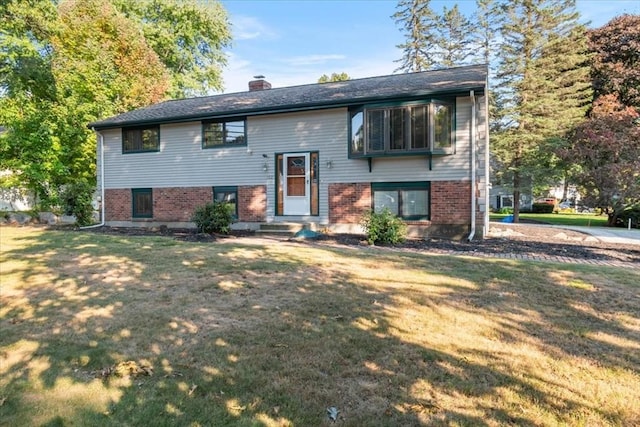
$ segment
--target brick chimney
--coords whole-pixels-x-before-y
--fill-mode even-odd
[[[266,78],[262,75],[258,75],[253,78],[257,80],[254,80],[250,81],[248,85],[249,85],[249,91],[253,91],[266,90],[271,89],[271,84],[264,79]]]

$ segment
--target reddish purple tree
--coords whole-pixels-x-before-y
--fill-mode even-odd
[[[594,53],[591,65],[595,99],[604,94],[616,93],[622,105],[634,106],[640,110],[640,15],[633,15],[625,14],[615,18],[602,27],[587,32],[589,50]]]
[[[557,155],[565,161],[576,164],[579,168],[573,178],[584,190],[584,199],[586,203],[603,208],[608,215],[608,224],[613,226],[619,213],[626,207],[640,203],[640,115],[635,108],[623,105],[615,94],[600,96],[594,103],[588,120],[576,127],[569,138],[570,144],[558,150]]]

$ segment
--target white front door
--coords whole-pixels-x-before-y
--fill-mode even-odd
[[[297,153],[295,154],[283,154],[283,161],[284,172],[283,189],[284,194],[283,201],[283,211],[284,215],[310,215],[310,193],[309,189],[310,171],[310,167],[309,163],[310,157],[309,153]]]

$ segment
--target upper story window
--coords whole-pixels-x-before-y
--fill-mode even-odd
[[[365,108],[352,112],[350,127],[350,154],[354,157],[367,157],[381,155],[390,155],[422,153],[452,154],[454,145],[454,102],[433,101],[425,104]]]
[[[159,143],[159,126],[151,126],[147,127],[127,128],[122,129],[122,149],[123,153],[152,152],[159,151],[160,144]]]
[[[246,145],[246,123],[245,119],[239,119],[235,118],[230,120],[221,120],[217,121],[203,122],[203,148],[210,148],[226,146],[239,146]]]

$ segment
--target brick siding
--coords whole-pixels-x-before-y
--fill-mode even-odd
[[[108,221],[129,221],[132,217],[132,194],[131,189],[105,189],[105,219]]]
[[[259,185],[255,186],[238,186],[238,212],[239,220],[245,222],[262,222],[266,220],[266,185]]]
[[[342,223],[342,224],[349,223],[354,224],[359,222],[364,212],[371,209],[371,187],[369,183],[341,183],[339,184],[329,184],[328,192],[329,194],[329,222],[333,224]]]
[[[185,222],[189,221],[195,210],[199,206],[212,202],[213,198],[213,192],[212,187],[181,187],[177,188],[153,188],[153,221],[171,222],[173,221],[180,222]]]
[[[189,222],[196,208],[213,200],[213,192],[212,187],[178,187],[174,188],[153,188],[153,216],[150,220],[164,222]],[[239,221],[256,222],[264,221],[266,217],[266,185],[238,187]],[[132,221],[132,189],[106,189],[105,194],[105,220],[110,221]]]
[[[431,220],[432,224],[470,224],[470,208],[471,198],[470,194],[471,184],[469,181],[431,181]]]

